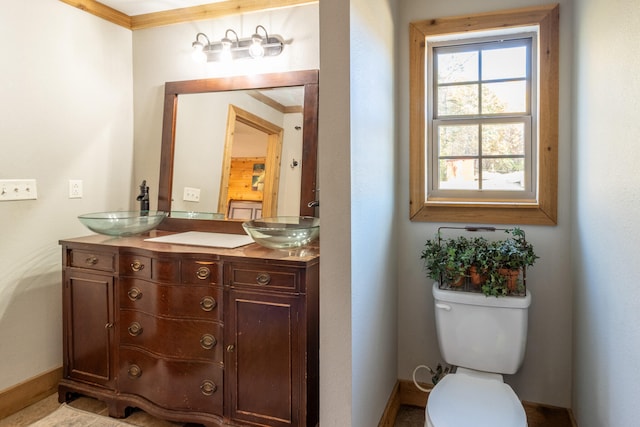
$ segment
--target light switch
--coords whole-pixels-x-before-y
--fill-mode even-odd
[[[0,201],[32,200],[37,199],[37,188],[35,179],[10,179],[8,180],[0,180]]]

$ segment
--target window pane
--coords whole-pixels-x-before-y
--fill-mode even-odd
[[[499,158],[497,159],[485,159],[481,162],[483,166],[482,187],[485,190],[499,190],[524,191],[524,159],[520,158]]]
[[[438,116],[465,115],[478,114],[479,110],[479,100],[478,85],[457,85],[453,86],[438,87]]]
[[[478,125],[463,125],[459,126],[441,126],[438,128],[439,148],[438,157],[447,156],[466,156],[470,155],[477,156],[479,152],[479,129]]]
[[[438,84],[477,81],[479,80],[478,66],[478,59],[479,53],[476,51],[472,52],[442,53],[437,54],[437,69],[438,75],[437,80]]]
[[[519,47],[498,49],[482,50],[482,81],[500,79],[525,78],[527,75],[527,50],[525,46]]]
[[[512,82],[488,83],[482,85],[482,114],[515,113],[523,113],[527,112],[527,94],[526,81],[510,81]]]
[[[482,124],[482,152],[484,156],[493,155],[525,155],[525,124],[517,121],[516,123],[486,124]]]
[[[439,189],[478,190],[478,172],[476,166],[476,160],[472,159],[458,159],[452,160],[448,159],[439,161]]]

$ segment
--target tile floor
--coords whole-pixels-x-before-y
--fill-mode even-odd
[[[571,427],[575,425],[571,419],[569,411],[565,409],[525,404],[529,427]],[[0,427],[25,427],[49,414],[59,407],[56,393],[0,421]],[[176,423],[158,419],[140,410],[136,410],[126,418],[126,422],[141,427],[197,427],[200,425],[192,424]],[[424,408],[409,406],[401,406],[395,422],[394,427],[424,427]],[[68,404],[73,407],[106,416],[108,412],[105,404],[98,400],[87,397],[80,397]]]
[[[0,420],[0,427],[25,427],[49,414],[59,407],[56,393],[6,418]],[[158,419],[142,411],[136,410],[126,418],[126,422],[141,427],[197,427],[200,425],[192,424],[176,423]],[[395,422],[394,427],[424,427],[424,409],[407,406],[402,406]],[[69,403],[70,406],[87,411],[107,416],[108,411],[105,404],[95,399],[87,397],[80,397]]]

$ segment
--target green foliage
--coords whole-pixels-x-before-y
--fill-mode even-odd
[[[538,257],[535,253],[532,245],[526,241],[524,231],[516,227],[504,231],[510,236],[505,239],[490,241],[483,237],[467,238],[463,236],[452,238],[444,238],[438,234],[432,239],[427,240],[421,255],[428,277],[434,280],[452,284],[462,275],[468,275],[470,267],[474,267],[487,279],[480,288],[484,294],[492,296],[505,296],[515,290],[510,288],[506,278],[501,270],[519,270],[525,267],[533,266]],[[522,283],[517,283],[518,288],[522,288]]]
[[[444,279],[448,282],[454,282],[460,277],[465,275],[468,268],[465,258],[465,252],[468,246],[468,239],[463,237],[444,239],[437,234],[435,239],[426,240],[425,247],[421,254],[426,269],[430,278],[439,281]]]

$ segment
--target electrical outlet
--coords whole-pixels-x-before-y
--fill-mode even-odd
[[[69,180],[69,198],[71,199],[78,198],[82,198],[83,196],[83,181],[81,180]]]
[[[183,198],[184,201],[199,202],[200,200],[200,189],[198,188],[184,187]]]
[[[37,199],[37,188],[35,179],[11,179],[9,180],[0,180],[0,201],[30,200]]]

